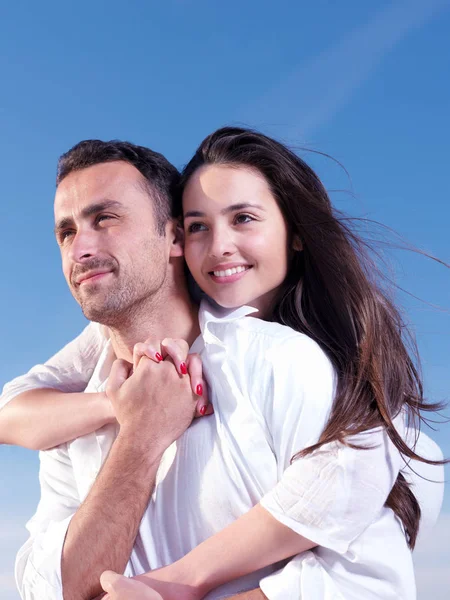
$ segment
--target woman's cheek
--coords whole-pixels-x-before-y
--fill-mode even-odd
[[[201,270],[201,263],[200,254],[201,254],[197,245],[189,241],[186,241],[185,246],[185,259],[188,267],[190,271],[194,274]]]

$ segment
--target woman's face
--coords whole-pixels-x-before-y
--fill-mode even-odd
[[[186,261],[193,276],[200,287],[221,306],[229,308],[250,305],[260,310],[259,317],[266,318],[270,312],[277,289],[286,277],[288,265],[287,228],[282,214],[264,177],[256,170],[241,166],[206,165],[197,170],[188,182],[183,195],[183,203]]]

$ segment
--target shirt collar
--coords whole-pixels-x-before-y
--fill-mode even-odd
[[[212,338],[218,339],[212,333],[209,326],[216,323],[219,324],[223,324],[232,322],[259,311],[255,308],[250,306],[243,306],[232,309],[223,308],[210,299],[204,298],[201,302],[199,312],[199,322],[202,335],[205,339]]]

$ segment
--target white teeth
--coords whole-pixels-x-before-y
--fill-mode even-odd
[[[243,272],[243,271],[247,270],[248,267],[242,266],[238,266],[238,267],[227,269],[223,271],[213,271],[214,276],[219,277],[226,277],[234,274]]]

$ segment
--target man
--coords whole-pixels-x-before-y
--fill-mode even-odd
[[[232,510],[243,505],[218,496],[221,472],[231,479],[235,474],[227,471],[227,456],[223,456],[224,472],[208,459],[224,451],[220,445],[197,443],[213,437],[213,426],[208,430],[208,421],[200,421],[188,429],[194,415],[195,403],[187,377],[180,377],[172,365],[164,361],[157,365],[143,358],[130,376],[134,345],[146,339],[181,338],[192,344],[199,332],[197,311],[187,292],[181,248],[171,216],[171,199],[178,177],[176,170],[162,157],[149,150],[126,143],[81,142],[60,159],[55,202],[56,236],[61,249],[63,269],[68,285],[87,318],[107,326],[111,343],[105,347],[86,391],[101,391],[106,384],[120,430],[111,424],[41,455],[41,503],[29,526],[31,537],[19,553],[16,574],[24,600],[88,600],[101,594],[100,575],[106,570],[135,575],[172,562],[240,515]],[[256,588],[238,596],[221,591],[220,596],[252,600],[266,598],[258,587],[261,575],[255,574],[244,582],[236,582],[227,592]],[[102,587],[118,598],[124,597],[124,581],[105,578]],[[190,478],[190,467],[197,468],[197,477]],[[195,485],[202,485],[202,504]],[[178,438],[181,450],[171,445]],[[130,594],[139,588],[131,582]],[[234,487],[241,492],[237,479]]]
[[[196,306],[191,301],[186,287],[182,251],[172,214],[173,191],[178,181],[178,172],[162,156],[144,148],[121,142],[86,141],[78,144],[59,160],[55,205],[56,236],[61,251],[63,271],[72,293],[88,319],[101,323],[108,328],[111,345],[99,362],[87,390],[100,390],[109,375],[108,392],[120,429],[117,435],[114,424],[104,427],[98,435],[92,434],[41,454],[41,500],[37,513],[30,524],[31,538],[19,552],[16,573],[23,598],[35,600],[54,599],[87,600],[101,593],[100,574],[108,568],[122,574],[132,554],[130,575],[150,569],[145,534],[139,535],[139,526],[145,514],[164,452],[189,426],[194,415],[195,403],[188,377],[180,377],[173,365],[165,361],[158,365],[144,358],[129,377],[134,345],[146,339],[181,338],[192,344],[199,332]],[[258,588],[240,597],[255,599],[266,597]]]

